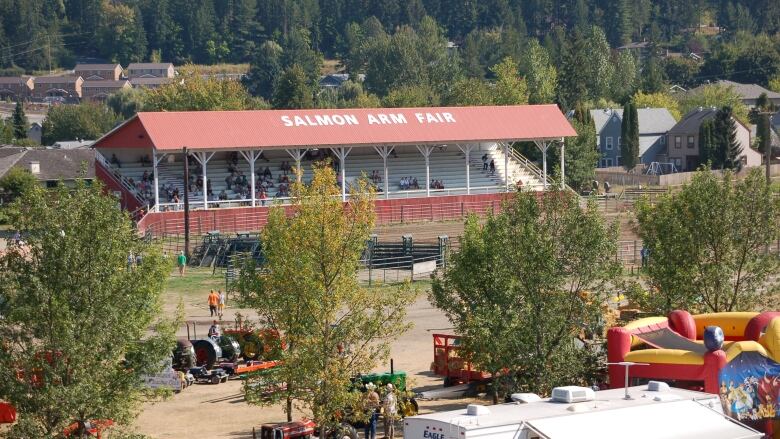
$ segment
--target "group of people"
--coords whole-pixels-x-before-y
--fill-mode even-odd
[[[366,385],[366,391],[364,397],[364,403],[366,411],[370,413],[368,421],[365,425],[365,439],[376,439],[376,431],[380,413],[384,418],[384,437],[389,438],[394,437],[394,425],[395,419],[398,413],[398,402],[394,387],[391,383],[387,384],[384,398],[380,398],[375,384],[369,382]]]
[[[441,180],[436,180],[432,179],[430,183],[430,188],[433,189],[445,189],[444,182]]]
[[[488,161],[489,157],[487,153],[485,153],[482,157],[483,168],[481,169],[484,171],[488,171],[491,175],[495,174],[496,168],[495,162],[493,158]]]
[[[417,178],[409,176],[410,177],[403,177],[400,179],[399,186],[400,190],[420,189]]]
[[[217,316],[221,319],[223,316],[226,303],[226,294],[221,290],[216,291],[212,290],[208,296],[207,301],[211,317]]]
[[[382,176],[381,176],[379,171],[377,170],[372,170],[371,179],[371,181],[375,184],[381,183],[383,181]]]

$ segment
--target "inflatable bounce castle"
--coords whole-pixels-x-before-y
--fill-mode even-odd
[[[636,320],[622,327],[613,327],[608,330],[608,362],[613,363],[626,362],[641,363],[630,368],[630,379],[650,379],[671,381],[675,386],[693,388],[720,395],[724,412],[741,421],[749,423],[771,434],[775,418],[780,418],[780,312],[729,312],[694,315],[678,310],[665,317],[652,317]],[[609,368],[610,387],[623,387],[625,372],[624,366],[612,364]]]

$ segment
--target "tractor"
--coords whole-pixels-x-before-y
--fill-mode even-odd
[[[223,360],[230,362],[237,362],[241,349],[239,343],[234,340],[231,336],[224,334],[217,338],[208,338],[198,339],[195,329],[195,322],[192,323],[192,337],[190,337],[190,324],[188,321],[187,326],[187,337],[190,341],[194,349],[195,359],[196,365],[205,367],[209,369],[213,368],[218,361]]]
[[[236,339],[240,346],[243,358],[248,361],[253,360],[262,360],[266,361],[279,359],[281,355],[281,350],[284,349],[284,344],[280,337],[278,331],[271,329],[256,329],[243,320],[239,314],[236,319],[234,327],[226,328],[223,333]]]

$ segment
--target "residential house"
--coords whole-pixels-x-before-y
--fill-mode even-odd
[[[123,70],[120,64],[77,64],[75,68],[75,75],[80,76],[86,81],[117,81],[121,78]]]
[[[29,77],[0,77],[0,100],[10,100],[14,101],[27,99],[32,95],[34,84],[33,78]]]
[[[664,161],[674,164],[678,171],[694,171],[701,165],[699,145],[699,130],[702,123],[715,117],[718,110],[714,108],[699,108],[687,113],[675,126],[670,129],[667,135],[667,150]],[[741,122],[735,118],[737,133],[736,138],[742,149],[744,166],[757,166],[761,164],[761,154],[751,148],[750,129]]]
[[[175,80],[172,78],[166,78],[150,77],[148,78],[131,78],[130,81],[132,88],[144,88],[151,89],[159,87],[173,82]]]
[[[41,184],[46,187],[55,187],[60,180],[67,185],[73,185],[76,180],[83,180],[92,181],[95,177],[95,151],[91,149],[64,150],[41,148],[28,148],[9,146],[0,146],[0,179],[10,170],[15,167],[27,170],[38,179]]]
[[[130,82],[126,80],[106,80],[102,81],[85,81],[82,85],[82,98],[94,101],[103,101],[110,95],[116,93],[120,90],[132,88]]]
[[[128,67],[128,78],[132,79],[135,78],[173,78],[175,75],[174,67],[172,63],[131,63]]]
[[[27,138],[39,144],[41,143],[42,135],[42,125],[37,122],[33,122],[30,127],[27,131]]]
[[[666,132],[675,125],[676,121],[668,110],[664,108],[642,108],[637,110],[639,122],[639,153],[640,163],[647,165],[657,160],[657,155],[665,151]],[[622,166],[622,160],[620,148],[622,143],[621,133],[623,109],[595,109],[590,111],[597,133],[597,145],[600,152],[598,167]]]
[[[627,51],[633,54],[639,61],[646,59],[651,52],[652,48],[652,43],[645,41],[640,42],[631,42],[623,46],[617,47],[616,51]]]
[[[34,88],[32,93],[32,97],[37,98],[55,97],[68,98],[81,98],[82,94],[82,85],[85,81],[79,76],[44,76],[34,78]]]
[[[334,90],[340,88],[343,84],[345,82],[351,79],[350,74],[336,73],[322,76],[319,81],[320,88],[327,90]],[[365,80],[365,74],[358,74],[357,77],[358,82],[361,82]]]
[[[773,105],[780,106],[780,93],[776,93],[769,90],[756,84],[742,84],[726,80],[722,80],[709,84],[705,84],[687,91],[693,94],[701,92],[706,87],[713,85],[717,85],[732,88],[736,94],[740,96],[743,103],[750,108],[755,107],[757,101],[761,94],[765,93]]]

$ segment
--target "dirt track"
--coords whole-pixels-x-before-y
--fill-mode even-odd
[[[251,438],[252,428],[266,422],[282,421],[286,419],[281,407],[262,408],[248,405],[243,398],[240,380],[218,385],[195,385],[165,401],[154,404],[147,404],[135,424],[136,431],[157,438],[228,439]],[[433,355],[431,334],[435,332],[449,332],[450,325],[444,316],[427,302],[426,291],[421,291],[419,299],[409,308],[409,321],[414,322],[414,328],[402,336],[391,348],[396,370],[406,370],[413,388],[428,388],[440,386],[442,381],[428,372]],[[206,277],[205,272],[188,273],[193,282],[183,284],[175,277],[166,296],[166,309],[173,312],[181,299],[187,320],[198,322],[198,333],[205,332],[211,321],[205,301],[209,289],[222,286],[222,279]],[[429,411],[435,407],[439,410],[465,406],[465,401],[437,401],[421,403],[422,411]],[[233,321],[236,310],[244,315],[252,315],[250,311],[232,309],[229,302],[225,320]],[[387,365],[376,369],[383,371],[389,369]],[[428,283],[421,283],[417,285],[427,287]],[[183,328],[179,335],[187,335]]]

